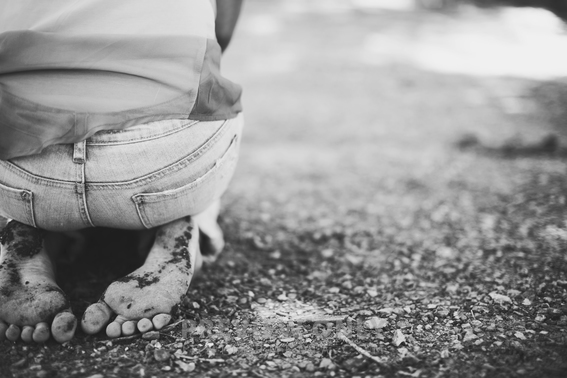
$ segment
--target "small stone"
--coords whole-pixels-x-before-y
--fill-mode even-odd
[[[492,292],[488,294],[493,300],[494,301],[498,303],[511,303],[511,299],[508,296],[499,294],[495,292]]]
[[[343,282],[341,286],[349,290],[353,288],[352,282],[350,281],[346,281],[344,282]]]
[[[277,298],[280,301],[286,301],[288,299],[285,293],[280,294]]]
[[[563,312],[561,310],[553,308],[549,308],[547,311],[547,313],[550,319],[555,320],[559,319],[561,316]]]
[[[341,290],[337,287],[332,287],[328,289],[328,292],[334,294],[341,292],[339,291]]]
[[[264,298],[260,297],[261,298],[257,298],[256,301],[257,303],[262,304],[266,303],[268,301]]]
[[[336,367],[335,366],[330,359],[326,358],[323,358],[320,363],[319,368],[324,369],[332,370]]]
[[[370,297],[374,297],[378,296],[378,292],[377,291],[373,289],[369,289],[368,291],[367,289],[367,293]]]
[[[96,374],[92,375],[86,378],[104,378],[103,374]]]
[[[296,338],[290,337],[292,338],[287,338],[281,339],[279,340],[283,343],[290,343],[296,340],[294,339]]]
[[[321,255],[325,258],[329,258],[333,256],[334,252],[332,249],[326,249],[322,251],[321,250]]]
[[[156,361],[161,362],[168,360],[170,357],[170,353],[167,351],[163,349],[158,349],[154,351],[154,357]]]
[[[399,329],[397,329],[394,334],[392,341],[395,346],[397,347],[401,345],[402,343],[406,342],[406,338],[402,331]]]
[[[380,329],[385,327],[389,324],[388,323],[387,319],[385,319],[377,317],[373,317],[367,320],[366,320],[364,324],[366,328],[371,329]]]
[[[312,364],[311,362],[307,364],[305,368],[306,371],[312,372],[316,369],[313,363]]]
[[[514,336],[521,340],[526,340],[526,338],[522,332],[517,331],[517,332],[514,333]]]
[[[238,348],[234,346],[227,345],[225,348],[225,351],[230,355],[236,354],[238,352]]]
[[[466,332],[464,338],[463,336],[463,340],[464,342],[473,340],[478,338],[474,333],[472,329],[468,328]]]
[[[175,361],[179,368],[185,372],[190,372],[194,371],[196,367],[195,363],[191,362],[192,363],[186,363],[182,361]]]
[[[436,315],[440,317],[441,318],[446,318],[450,313],[451,312],[447,309],[440,309],[436,311]]]
[[[156,331],[151,331],[142,335],[142,338],[145,340],[155,340],[159,339],[160,335],[160,333]]]
[[[27,360],[25,357],[12,364],[12,367],[16,368],[20,368],[24,366]]]

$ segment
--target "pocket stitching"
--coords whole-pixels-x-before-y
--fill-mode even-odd
[[[144,210],[143,204],[153,204],[177,198],[193,190],[202,184],[206,183],[213,175],[213,173],[223,167],[229,160],[229,154],[232,153],[238,144],[238,135],[235,135],[227,149],[219,159],[217,159],[211,168],[198,178],[178,188],[173,189],[160,192],[135,194],[131,198],[135,205],[140,220],[145,228],[151,228],[152,223]]]
[[[27,222],[30,223],[34,227],[36,227],[33,202],[34,198],[33,192],[25,189],[13,188],[4,184],[0,183],[0,189],[6,190],[7,194],[11,194],[15,200],[23,202],[25,209],[25,214]]]

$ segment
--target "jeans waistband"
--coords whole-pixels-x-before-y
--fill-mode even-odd
[[[181,119],[174,119],[172,120],[164,120],[156,121],[130,127],[126,129],[118,130],[106,130],[98,132],[86,140],[87,145],[106,145],[130,143],[149,140],[178,132],[194,125],[200,121]]]

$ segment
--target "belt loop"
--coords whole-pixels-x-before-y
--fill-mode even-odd
[[[74,144],[73,157],[73,162],[76,164],[84,164],[86,160],[86,140]]]

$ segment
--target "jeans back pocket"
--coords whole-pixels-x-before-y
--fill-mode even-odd
[[[219,198],[227,188],[235,170],[238,157],[238,136],[235,136],[225,152],[203,175],[181,187],[160,192],[135,194],[132,198],[136,206],[137,212],[144,227],[150,228],[162,225],[189,215],[196,215],[203,211],[215,200]]]
[[[1,183],[0,184],[0,216],[6,218],[12,219],[31,226],[36,227],[33,208],[33,194],[30,190],[12,188]]]

